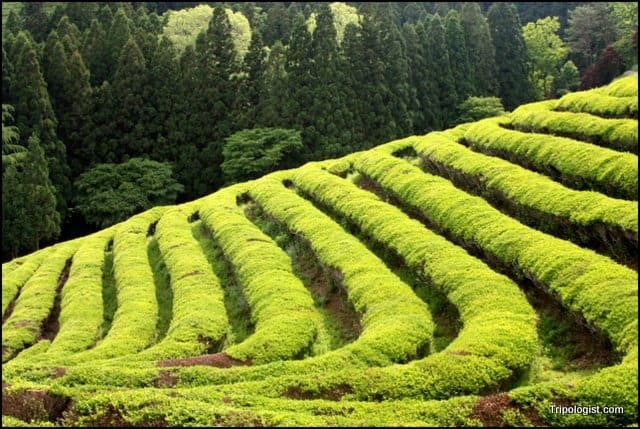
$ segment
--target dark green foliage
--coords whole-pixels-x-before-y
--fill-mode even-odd
[[[226,183],[235,183],[257,178],[267,173],[277,170],[296,167],[301,161],[303,147],[299,131],[275,128],[256,128],[239,131],[227,138],[223,151],[224,161],[221,165]]]
[[[50,181],[45,157],[37,136],[31,136],[28,141],[28,152],[23,162],[8,165],[7,169],[3,173],[3,252],[9,251],[14,258],[19,252],[30,252],[38,249],[41,241],[56,238],[60,232],[60,215],[56,210],[56,201],[53,187]]]
[[[235,101],[235,109],[237,117],[236,127],[241,128],[251,128],[257,126],[258,117],[258,107],[260,103],[265,86],[264,77],[267,52],[259,32],[253,30],[249,50],[244,59],[241,69],[241,75],[238,87],[238,92]]]
[[[593,66],[596,62],[600,53],[610,44],[615,41],[618,30],[609,13],[607,3],[598,2],[578,6],[569,12],[568,27],[566,31],[567,41],[568,46],[576,56],[575,62],[580,70],[584,70],[589,67]]]
[[[21,131],[22,144],[26,144],[26,139],[33,134],[38,135],[47,160],[49,174],[54,187],[57,201],[57,210],[64,220],[66,209],[66,202],[69,198],[70,186],[65,146],[59,139],[57,135],[57,120],[53,111],[46,85],[41,72],[36,52],[26,34],[21,32],[14,47],[19,49],[12,62],[14,66],[14,75],[11,86],[11,90],[15,97],[14,101],[16,125]]]
[[[97,2],[68,2],[66,5],[65,14],[74,25],[76,25],[80,32],[83,32],[90,27],[91,21],[95,18],[98,11],[99,5]]]
[[[10,10],[5,23],[3,26],[3,40],[4,38],[4,31],[11,33],[15,36],[22,30],[24,29],[23,23],[21,19],[17,13],[13,9]]]
[[[183,190],[183,186],[176,182],[171,176],[171,168],[169,164],[138,158],[134,158],[126,162],[119,164],[100,164],[84,173],[74,182],[76,193],[74,197],[76,208],[85,218],[87,222],[104,228],[128,218],[134,214],[158,205],[175,203],[176,195]]]
[[[91,84],[98,87],[107,77],[108,67],[106,63],[108,60],[106,38],[106,34],[102,24],[94,18],[88,31],[85,35],[81,48],[82,56],[90,72]]]
[[[458,99],[456,85],[451,69],[448,50],[445,35],[445,29],[442,23],[440,16],[436,14],[431,18],[426,32],[426,36],[429,43],[427,47],[428,56],[427,61],[429,71],[427,78],[429,81],[430,95],[435,102],[434,109],[428,116],[428,121],[433,129],[441,130],[450,125]]]
[[[267,12],[263,31],[265,43],[269,46],[271,46],[278,41],[286,45],[289,41],[289,37],[292,30],[292,24],[290,20],[290,16],[284,6],[284,3],[280,2],[276,2]]]
[[[467,99],[470,95],[474,94],[474,89],[471,77],[473,73],[473,68],[469,60],[469,55],[459,13],[452,8],[447,14],[445,18],[445,36],[452,78],[455,85],[455,106]],[[453,112],[449,111],[449,124],[453,124]]]
[[[40,42],[44,40],[48,33],[48,22],[49,20],[44,10],[44,2],[25,2],[21,11],[24,19],[24,29],[31,34],[36,42]]]
[[[118,159],[124,160],[128,157],[142,156],[150,152],[152,142],[147,138],[145,125],[150,118],[147,113],[149,107],[151,94],[149,93],[147,67],[145,59],[139,47],[134,38],[130,37],[122,49],[113,81],[112,90],[112,96],[115,102],[115,110],[112,114],[111,127],[113,131],[113,138],[118,142],[116,155]]]
[[[59,115],[60,120],[59,133],[67,148],[68,160],[72,177],[76,177],[90,165],[97,161],[94,154],[95,144],[91,137],[94,129],[93,106],[93,90],[90,84],[90,75],[81,55],[78,51],[74,51],[70,57],[68,64],[68,74],[64,83],[65,91]]]
[[[77,26],[65,15],[60,20],[56,27],[56,31],[65,48],[65,52],[69,55],[77,49],[79,48],[81,36],[81,33]]]
[[[52,30],[49,34],[44,49],[42,60],[42,73],[47,85],[48,92],[54,112],[58,119],[63,107],[63,99],[65,96],[65,83],[68,79],[69,70],[68,69],[68,56],[56,30]]]
[[[224,139],[234,131],[232,108],[236,92],[236,81],[231,77],[237,71],[236,56],[231,34],[231,26],[224,8],[216,7],[206,32],[200,34],[197,39],[193,65],[183,69],[192,86],[192,92],[186,92],[189,98],[185,102],[184,109],[187,119],[184,124],[186,140],[189,147],[190,157],[178,160],[178,168],[190,176],[185,184],[190,195],[202,195],[217,189],[223,182],[222,172],[219,166],[223,160],[222,150]],[[185,86],[184,91],[191,91]],[[185,51],[184,56],[190,55]]]
[[[105,79],[111,81],[115,74],[119,61],[122,49],[129,40],[131,33],[131,21],[127,16],[123,9],[118,9],[107,32],[106,39],[106,55],[107,61],[103,62],[106,68],[105,75]]]
[[[498,2],[493,4],[488,13],[487,18],[492,38],[495,48],[495,55],[497,67],[498,93],[506,109],[511,110],[523,103],[532,100],[532,89],[528,77],[527,54],[519,18],[515,6],[511,3]]]
[[[485,18],[482,14],[478,4],[474,2],[465,2],[461,12],[461,21],[464,29],[466,45],[468,52],[469,60],[475,71],[471,80],[475,89],[474,95],[487,96],[497,95],[498,86],[497,76],[496,53],[492,38],[491,32]]]
[[[276,42],[270,51],[264,67],[263,86],[259,104],[257,108],[257,125],[268,127],[281,127],[288,126],[285,118],[286,110],[285,103],[282,102],[283,94],[287,94],[290,89],[287,85],[285,66],[285,49],[281,42]]]

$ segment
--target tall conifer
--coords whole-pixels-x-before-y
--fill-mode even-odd
[[[527,64],[528,59],[520,22],[517,11],[513,3],[496,2],[492,4],[488,12],[487,17],[496,53],[496,63],[498,67],[498,73],[499,95],[506,109],[510,110],[532,99],[532,93]]]

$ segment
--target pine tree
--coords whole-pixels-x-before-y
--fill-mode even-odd
[[[448,13],[445,19],[445,26],[446,42],[453,81],[455,82],[456,94],[455,106],[457,106],[474,93],[473,83],[472,78],[473,70],[469,61],[464,32],[460,19],[459,14],[456,10],[451,9]]]
[[[287,85],[288,91],[284,94],[285,112],[285,119],[287,127],[302,130],[306,127],[310,126],[312,119],[309,114],[307,108],[312,102],[312,95],[307,83],[311,78],[312,59],[311,46],[312,40],[307,28],[303,15],[297,15],[294,27],[286,53],[285,66],[285,70],[287,74]]]
[[[90,28],[84,39],[81,49],[82,56],[90,72],[92,86],[100,86],[103,81],[107,78],[108,72],[108,67],[107,62],[109,57],[106,42],[106,34],[101,23],[97,19],[92,20]]]
[[[145,134],[145,128],[146,110],[150,101],[147,89],[147,69],[145,59],[134,38],[131,37],[122,49],[112,87],[112,95],[117,106],[112,119],[113,129],[117,131],[115,138],[120,142],[118,158],[124,161],[129,157],[136,157],[147,153],[151,146]]]
[[[5,50],[4,46],[2,46],[2,104],[12,104],[12,99],[11,92],[10,88],[12,84],[13,66]]]
[[[111,81],[114,77],[122,49],[129,39],[131,35],[131,22],[123,9],[118,9],[114,17],[110,28],[107,34],[106,42],[107,60],[105,63],[106,68],[105,79]]]
[[[26,215],[26,222],[29,227],[25,241],[33,245],[32,250],[38,250],[41,240],[54,239],[60,234],[61,215],[56,211],[56,203],[55,190],[49,179],[49,174],[44,152],[40,146],[38,136],[31,136],[28,141],[29,154],[23,168],[23,182],[26,193],[22,195],[30,203]]]
[[[57,118],[59,118],[63,103],[63,99],[65,96],[65,90],[64,86],[65,82],[68,78],[68,66],[67,55],[56,31],[52,30],[49,34],[44,49],[42,60],[42,68],[43,76],[46,82],[51,103]]]
[[[5,23],[3,27],[3,40],[5,31],[8,33],[12,33],[13,35],[17,35],[20,31],[24,29],[24,25],[21,18],[16,14],[14,10],[10,10]]]
[[[66,54],[69,55],[73,52],[79,48],[80,42],[81,34],[79,30],[76,25],[71,22],[68,16],[63,16],[57,25],[56,30],[58,36],[63,43],[65,50]],[[66,35],[68,38],[65,40]]]
[[[2,186],[3,194],[3,254],[9,252],[12,258],[17,256],[19,252],[27,253],[39,249],[42,240],[54,239],[59,235],[61,219],[59,214],[56,210],[56,202],[55,191],[50,181],[44,152],[40,146],[37,135],[32,135],[28,140],[28,152],[24,162],[9,165],[3,175],[3,182]]]
[[[15,45],[21,47],[14,62],[14,75],[11,88],[14,99],[15,114],[16,124],[25,138],[34,134],[39,136],[41,145],[45,152],[51,181],[55,188],[57,203],[57,209],[63,219],[66,212],[66,206],[70,193],[69,172],[66,157],[66,150],[64,145],[57,135],[57,122],[40,68],[35,50],[25,33],[21,31]]]
[[[153,147],[150,152],[152,158],[159,161],[174,161],[173,155],[170,145],[170,134],[179,128],[176,115],[180,96],[178,89],[179,66],[176,57],[175,47],[168,37],[163,37],[158,44],[150,60],[148,69],[149,83],[151,87],[151,98],[150,105],[152,116],[146,125],[148,135],[153,143]]]
[[[492,38],[494,43],[498,68],[499,95],[506,109],[510,110],[532,99],[532,91],[527,63],[528,59],[520,22],[517,11],[513,3],[496,2],[492,4],[487,16]]]
[[[487,21],[483,15],[478,4],[474,2],[468,2],[463,5],[460,15],[465,35],[465,40],[468,51],[469,60],[475,71],[472,82],[475,90],[474,95],[485,96],[497,95],[498,91],[496,57],[495,49]]]
[[[75,51],[69,60],[68,72],[64,87],[65,91],[64,104],[60,114],[59,134],[65,143],[67,150],[68,160],[71,171],[71,177],[76,177],[89,167],[94,159],[94,144],[91,138],[94,126],[93,121],[93,91],[90,84],[90,76],[79,51]]]
[[[24,29],[29,32],[36,42],[40,42],[44,40],[48,33],[48,18],[44,10],[44,2],[23,2],[22,15],[24,18]]]
[[[236,112],[238,129],[255,128],[258,115],[258,109],[264,88],[264,78],[266,54],[265,47],[259,32],[253,31],[248,53],[244,58],[241,71],[242,75],[240,79],[238,92],[235,102],[234,112]]]
[[[286,94],[287,90],[285,63],[285,49],[281,42],[277,41],[271,48],[265,63],[263,77],[263,84],[259,104],[256,109],[256,127],[266,127],[283,128],[286,126],[285,117],[285,103],[282,102],[282,94]]]
[[[99,6],[97,2],[67,2],[65,13],[69,18],[72,23],[76,25],[80,32],[84,32],[91,25],[91,21],[95,18],[98,11]]]
[[[235,82],[231,77],[237,72],[236,55],[231,34],[231,26],[226,12],[223,7],[216,7],[206,32],[200,34],[196,41],[196,62],[193,74],[196,86],[196,92],[192,97],[190,121],[191,133],[194,139],[192,143],[201,154],[198,158],[203,165],[194,182],[200,195],[211,192],[223,184],[222,172],[220,166],[223,161],[222,149],[225,138],[235,130],[231,115],[234,97],[236,93]]]
[[[292,24],[290,21],[290,17],[282,2],[275,2],[268,10],[266,14],[266,20],[263,32],[265,42],[268,46],[272,46],[277,41],[281,41],[285,46],[289,41],[289,36],[292,30]]]
[[[433,125],[435,129],[443,129],[447,128],[449,124],[454,122],[456,104],[458,100],[456,92],[455,84],[451,70],[448,51],[445,39],[445,30],[439,15],[435,14],[430,21],[427,31],[428,47],[428,63],[427,67],[429,71],[428,78],[433,85],[433,95],[436,101],[437,99],[436,110],[433,115]]]
[[[308,159],[316,159],[339,156],[349,151],[344,146],[345,142],[342,138],[342,133],[347,131],[347,111],[344,98],[342,68],[337,46],[337,36],[330,7],[326,2],[319,7],[316,18],[316,26],[311,40],[312,66],[309,70],[310,79],[308,83],[312,95],[311,104],[306,107],[310,115],[311,125],[302,129],[302,138],[307,150]]]

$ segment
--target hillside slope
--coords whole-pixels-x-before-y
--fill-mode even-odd
[[[408,137],[338,159],[309,164],[229,187],[190,203],[154,208],[92,235],[57,244],[2,265],[3,425],[50,424],[73,426],[314,426],[627,425],[637,422],[638,366],[638,77],[630,75],[604,87],[520,107],[509,114],[426,135]]]

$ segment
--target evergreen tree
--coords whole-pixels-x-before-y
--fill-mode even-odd
[[[465,35],[465,40],[468,51],[469,60],[473,67],[474,72],[472,81],[475,95],[487,96],[496,95],[498,91],[496,56],[495,49],[487,21],[483,15],[478,4],[474,2],[467,2],[463,5],[460,15]]]
[[[63,101],[65,94],[64,84],[68,77],[68,66],[67,55],[56,31],[52,30],[49,34],[44,49],[42,60],[42,68],[43,76],[46,82],[49,96],[55,114],[58,119],[62,109]]]
[[[413,126],[412,134],[422,133],[425,122],[425,115],[421,108],[420,98],[424,95],[421,93],[422,85],[426,79],[426,52],[425,47],[417,31],[417,25],[409,22],[405,22],[402,27],[402,36],[405,43],[407,53],[409,76],[410,103],[407,107]],[[422,27],[422,23],[418,24]],[[424,32],[424,28],[420,31]]]
[[[76,25],[71,22],[67,16],[63,16],[60,20],[56,28],[56,31],[65,48],[67,55],[69,55],[80,47],[80,43],[81,34]],[[69,37],[65,40],[66,35]]]
[[[110,28],[107,34],[106,42],[107,60],[105,63],[106,68],[105,79],[111,81],[115,73],[119,60],[121,52],[124,46],[128,41],[131,35],[131,22],[123,9],[118,9],[114,17]]]
[[[437,103],[434,107],[436,108],[432,115],[433,120],[432,125],[435,129],[446,129],[450,123],[454,122],[455,110],[458,99],[455,84],[451,70],[448,51],[445,39],[445,30],[439,15],[435,14],[430,21],[427,31],[428,48],[428,78],[432,86],[432,94]]]
[[[264,89],[264,83],[263,79],[265,70],[266,51],[261,37],[259,31],[253,31],[250,47],[248,52],[244,59],[242,66],[238,92],[235,102],[234,110],[237,116],[237,128],[241,129],[248,128],[255,128],[258,114],[257,110],[260,103],[261,96]]]
[[[108,50],[106,43],[106,34],[101,23],[97,19],[92,20],[90,28],[83,42],[81,50],[82,56],[90,72],[92,86],[99,86],[107,77],[109,67],[107,63],[109,57]]]
[[[446,16],[445,21],[445,26],[446,42],[452,76],[455,85],[456,93],[455,107],[474,93],[473,82],[472,80],[473,70],[469,61],[464,33],[459,14],[455,9],[451,9]]]
[[[13,10],[10,10],[5,23],[3,26],[3,38],[4,40],[5,30],[7,33],[11,33],[16,36],[20,31],[24,29],[24,25],[21,19],[17,13]]]
[[[64,103],[60,113],[60,119],[59,134],[65,143],[67,149],[68,161],[71,171],[71,177],[76,177],[94,162],[94,146],[91,136],[93,132],[93,91],[90,84],[90,76],[79,51],[75,51],[69,60],[67,79],[64,83],[65,91]]]
[[[106,30],[110,29],[113,22],[113,12],[109,4],[103,4],[99,9],[96,16],[97,20],[101,23],[102,27]]]
[[[83,32],[90,27],[92,20],[96,17],[99,7],[97,2],[67,2],[65,13],[69,18],[72,23],[76,25],[80,32]]]
[[[209,193],[221,186],[223,181],[220,165],[223,160],[222,149],[225,138],[234,131],[231,114],[235,93],[235,82],[231,78],[238,68],[235,62],[236,55],[231,34],[231,27],[226,11],[221,7],[216,7],[206,32],[200,34],[196,41],[196,64],[192,73],[195,84],[195,92],[191,98],[191,113],[189,117],[190,134],[194,140],[191,143],[200,154],[197,158],[202,164],[201,170],[194,172],[193,184],[196,195]],[[189,166],[183,166],[193,170],[193,160],[189,160]]]
[[[285,117],[288,127],[302,130],[311,125],[312,119],[308,113],[307,107],[312,103],[312,95],[308,83],[311,78],[312,59],[311,46],[311,36],[308,31],[303,15],[297,15],[294,28],[286,54],[285,69],[287,76],[287,85],[288,90],[285,94]]]
[[[285,103],[282,102],[283,96],[289,89],[287,86],[285,66],[285,49],[281,42],[277,41],[272,47],[267,58],[263,78],[262,92],[257,110],[256,125],[262,127],[273,127],[280,128],[285,127],[286,123],[285,116]]]
[[[280,41],[286,45],[289,41],[289,36],[292,30],[292,24],[290,20],[290,16],[284,6],[284,3],[280,2],[276,2],[267,10],[266,19],[263,32],[265,42],[268,46],[272,46],[276,41]]]
[[[55,188],[57,203],[57,209],[63,219],[66,212],[66,205],[70,192],[70,183],[68,177],[68,169],[65,146],[59,139],[57,135],[57,122],[40,68],[35,50],[24,32],[20,32],[16,45],[21,47],[14,63],[14,75],[11,88],[14,98],[15,115],[16,123],[23,136],[39,135],[41,145],[45,152],[51,181]]]
[[[28,140],[28,151],[25,161],[21,163],[9,165],[3,175],[3,252],[9,251],[12,257],[17,256],[19,252],[27,253],[39,249],[42,240],[56,239],[60,232],[60,215],[56,210],[56,202],[55,191],[50,181],[44,152],[40,146],[37,135],[32,135]]]
[[[487,17],[496,53],[496,63],[498,67],[498,77],[499,95],[506,109],[511,110],[519,105],[532,100],[532,92],[527,63],[528,59],[525,42],[522,33],[522,27],[515,6],[511,3],[495,2],[489,10]]]
[[[176,57],[175,47],[168,37],[163,37],[157,45],[149,63],[148,71],[151,101],[149,106],[151,115],[146,126],[148,135],[153,145],[150,154],[152,158],[161,161],[174,161],[173,154],[169,142],[171,133],[179,128],[176,116],[180,95],[178,89],[179,66]]]
[[[44,2],[24,2],[21,13],[24,19],[24,29],[30,33],[34,40],[34,41],[39,42],[43,41],[46,37],[48,33],[48,17],[44,11]]]
[[[340,156],[349,151],[344,145],[349,143],[350,139],[344,140],[342,134],[347,132],[348,114],[344,97],[341,59],[338,54],[336,29],[333,23],[333,15],[328,4],[324,3],[319,6],[316,19],[316,25],[311,42],[312,64],[310,70],[310,80],[308,84],[313,95],[310,104],[306,108],[310,114],[311,124],[302,130],[302,140],[308,150],[307,154],[310,159],[317,159]]]
[[[5,50],[4,46],[2,46],[2,104],[12,104],[11,90],[10,92],[13,70],[13,66]]]
[[[145,128],[146,110],[150,101],[147,89],[147,69],[145,59],[134,38],[132,36],[122,49],[112,87],[112,96],[117,107],[113,114],[113,129],[117,131],[115,137],[120,143],[118,149],[118,159],[125,160],[129,157],[134,157],[144,155],[151,149],[151,145],[145,134]]]

